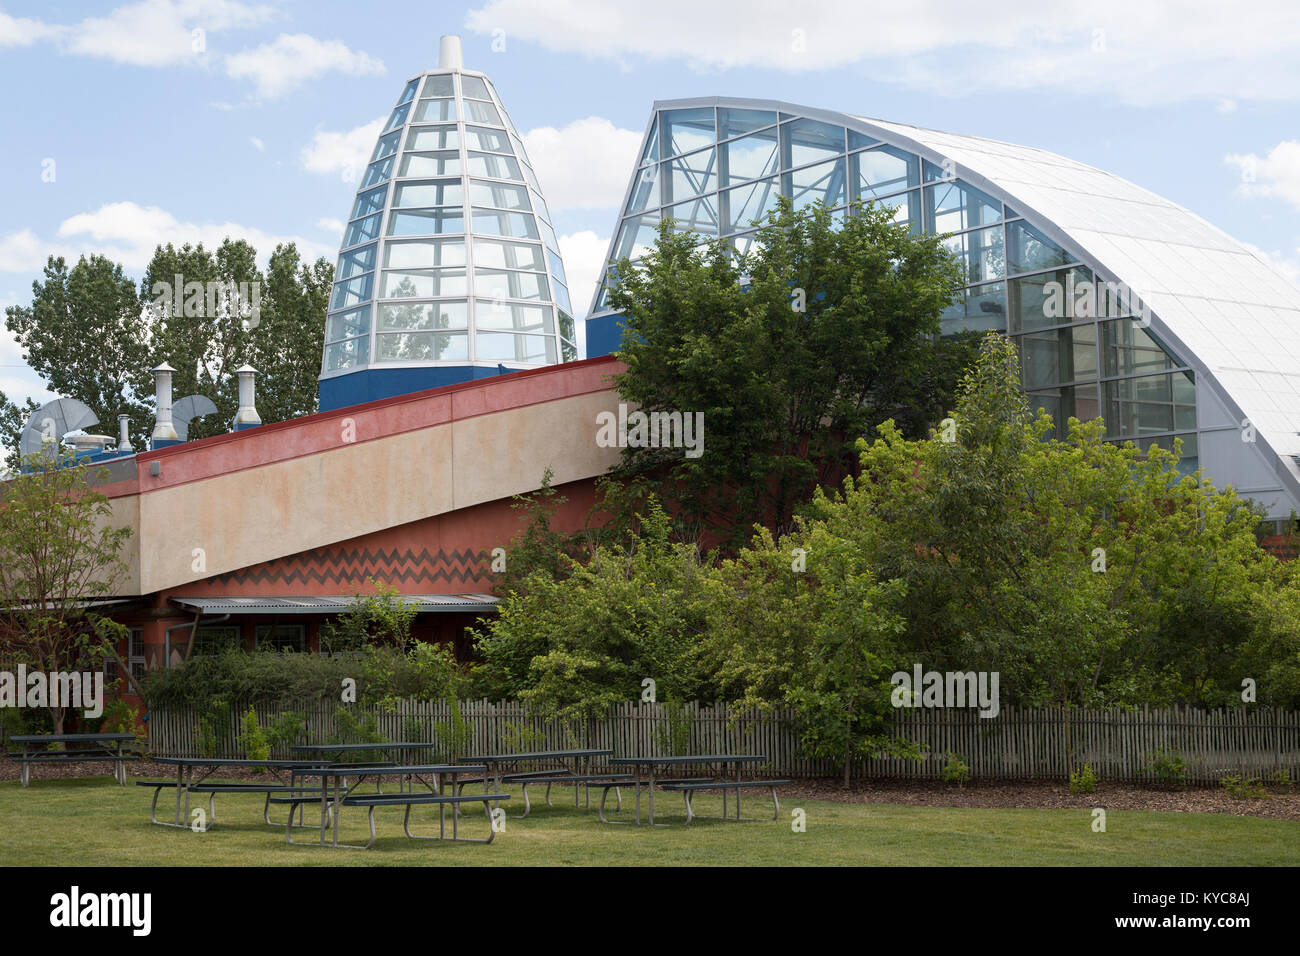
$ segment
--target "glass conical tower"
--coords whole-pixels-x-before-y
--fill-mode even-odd
[[[320,407],[325,410],[577,358],[575,328],[558,242],[539,186],[520,139],[488,77],[462,68],[459,38],[443,37],[438,68],[410,78],[379,137],[348,217],[329,304],[320,384]]]

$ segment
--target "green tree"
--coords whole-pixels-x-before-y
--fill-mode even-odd
[[[19,445],[26,422],[39,406],[32,398],[27,398],[21,406],[9,400],[4,393],[0,391],[0,455],[4,456],[0,464],[0,468],[16,469],[19,463],[20,454]]]
[[[355,593],[353,604],[344,612],[322,624],[320,630],[321,648],[327,653],[346,653],[360,651],[372,644],[381,644],[394,647],[404,652],[410,639],[412,625],[418,612],[418,605],[404,600],[396,588],[369,579],[373,593]]]
[[[116,595],[127,571],[119,553],[132,531],[114,525],[111,503],[91,487],[92,469],[74,465],[70,452],[54,460],[36,453],[22,462],[29,471],[0,482],[0,645],[13,650],[29,667],[49,673],[74,669],[83,662],[97,663],[106,656],[118,660],[119,670],[139,693],[139,686],[115,649],[126,630],[90,610],[96,600]],[[49,707],[55,733],[62,733],[66,707]]]
[[[44,271],[44,280],[33,282],[31,305],[5,308],[5,325],[23,348],[25,360],[55,394],[84,402],[95,414],[107,434],[115,434],[117,415],[128,413],[133,446],[143,449],[152,422],[149,409],[142,397],[152,395],[152,385],[141,392],[141,370],[147,366],[149,334],[134,283],[125,275],[121,266],[100,255],[80,258],[70,270],[63,258],[50,256]]]
[[[325,319],[333,278],[334,266],[322,257],[310,266],[302,261],[295,244],[278,245],[270,256],[259,323],[248,332],[250,349],[245,360],[258,370],[257,409],[263,421],[269,423],[314,413],[318,410],[318,385],[325,330]]]
[[[635,474],[666,472],[665,494],[686,516],[738,545],[756,522],[779,532],[789,529],[795,511],[819,485],[835,485],[855,464],[854,442],[901,405],[919,409],[910,425],[919,436],[930,414],[948,406],[955,383],[935,381],[936,372],[963,364],[960,344],[936,342],[940,314],[961,284],[959,267],[937,237],[913,234],[884,208],[870,206],[847,218],[835,216],[818,204],[795,211],[785,198],[757,232],[754,252],[738,258],[727,243],[709,243],[662,222],[657,245],[636,268],[626,259],[617,265],[619,281],[609,300],[624,315],[625,333],[618,356],[628,367],[616,380],[622,397],[648,411],[703,412],[706,432],[703,455],[685,459],[678,448],[627,448],[622,467]]]

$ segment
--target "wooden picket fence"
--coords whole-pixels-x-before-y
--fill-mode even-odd
[[[874,757],[855,762],[853,776],[935,778],[942,774],[949,752],[961,755],[974,779],[1063,779],[1070,768],[1089,763],[1102,781],[1149,781],[1153,754],[1160,750],[1183,757],[1189,782],[1213,782],[1226,773],[1260,776],[1283,770],[1300,780],[1300,713],[1267,708],[1209,711],[1188,707],[1088,710],[1005,708],[994,718],[981,718],[975,710],[907,709],[896,714],[894,735],[917,743],[926,756],[919,761],[898,757]],[[536,717],[518,702],[460,701],[457,713],[447,701],[408,700],[390,709],[349,705],[351,723],[372,717],[382,739],[443,743],[429,759],[450,761],[475,754],[580,748],[611,749],[615,755],[761,753],[771,758],[763,773],[791,777],[833,776],[841,771],[838,761],[804,756],[793,712],[747,710],[725,705],[626,703],[614,706],[600,719],[568,721]],[[200,755],[199,715],[192,711],[157,708],[148,715],[150,749],[156,755]],[[254,707],[263,727],[292,710],[304,720],[299,742],[363,742],[340,733],[338,704],[315,703],[300,707]],[[209,727],[206,756],[243,756],[239,738],[245,705],[233,707],[224,727]],[[284,744],[272,756],[289,757]]]

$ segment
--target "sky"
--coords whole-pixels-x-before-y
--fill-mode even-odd
[[[335,258],[359,170],[408,77],[436,66],[440,34],[461,35],[466,68],[488,73],[524,140],[559,233],[575,309],[585,314],[654,100],[723,94],[771,99],[1039,147],[1115,173],[1178,203],[1261,253],[1300,286],[1300,19],[1293,0],[1137,2],[1127,0],[934,2],[930,0],[740,0],[488,0],[476,3],[309,0],[145,0],[116,4],[0,0],[0,305],[28,305],[48,256],[109,255],[138,280],[157,244],[248,239],[264,261],[277,243],[293,240],[306,258]],[[7,332],[0,328],[0,388],[12,401],[53,399]]]

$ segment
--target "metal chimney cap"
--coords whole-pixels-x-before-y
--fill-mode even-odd
[[[463,69],[463,54],[460,37],[456,35],[443,35],[440,39],[438,69],[458,71]]]
[[[156,372],[164,371],[171,372],[177,371],[165,361],[164,362],[152,370]]]
[[[246,363],[236,370],[236,374],[245,373],[255,373],[258,371],[249,364]]]

